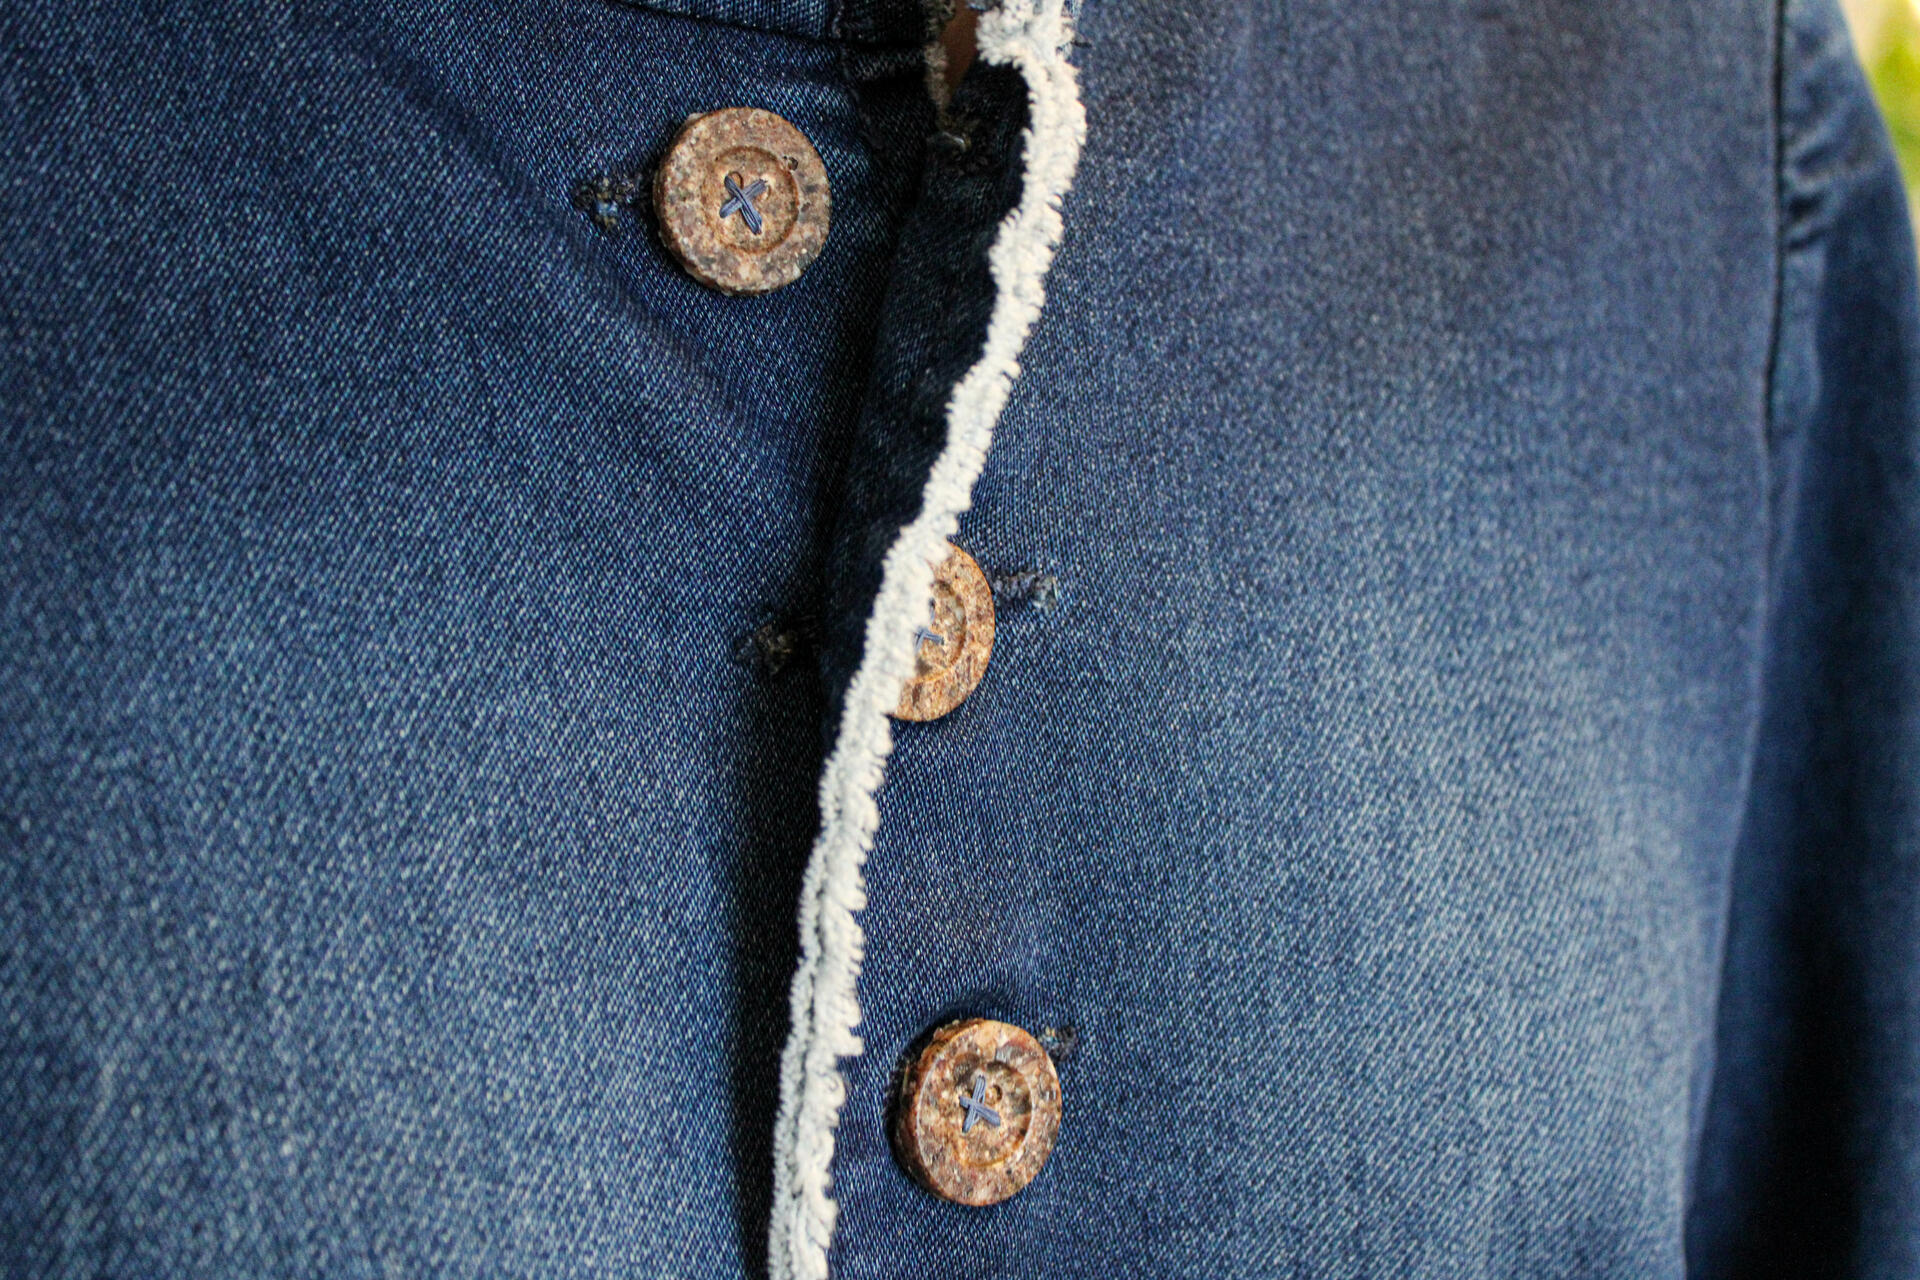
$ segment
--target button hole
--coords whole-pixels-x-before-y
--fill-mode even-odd
[[[602,171],[576,182],[571,194],[571,205],[588,217],[598,231],[609,236],[621,234],[624,213],[644,214],[650,203],[648,184],[642,174]]]
[[[1030,604],[1043,611],[1051,611],[1058,603],[1059,582],[1055,575],[1034,570],[1020,570],[988,575],[996,609],[1010,609]]]
[[[1046,1027],[1035,1036],[1040,1045],[1057,1064],[1071,1057],[1079,1045],[1079,1033],[1074,1026]]]
[[[810,654],[817,638],[817,621],[810,617],[770,619],[745,637],[736,650],[736,657],[746,664],[757,668],[770,676],[779,674],[796,661]]]

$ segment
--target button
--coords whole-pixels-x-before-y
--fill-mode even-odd
[[[1027,1185],[1040,1172],[1054,1145],[1061,1119],[1060,1084],[1052,1060],[1033,1036],[1014,1025],[985,1019],[970,1019],[941,1027],[905,1072],[897,1097],[892,1137],[898,1158],[913,1178],[935,1195],[960,1204],[982,1206],[1003,1202]]]
[[[995,624],[992,590],[978,563],[960,548],[949,546],[949,555],[936,569],[929,619],[917,632],[916,670],[903,689],[894,717],[911,721],[929,721],[945,715],[964,701],[984,677],[993,648]]]
[[[663,241],[688,272],[700,282],[729,295],[755,295],[780,288],[796,280],[820,252],[830,225],[830,190],[824,164],[807,138],[783,117],[758,108],[731,108],[689,117],[677,134],[655,174],[653,198]]]

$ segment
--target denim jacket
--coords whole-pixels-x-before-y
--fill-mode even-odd
[[[483,5],[22,0],[0,24],[0,1271],[22,1277],[1084,1278],[1913,1276],[1920,1271],[1920,320],[1901,185],[1832,0],[998,0],[980,16],[979,60],[943,102],[925,55],[940,16],[912,0],[499,0]],[[831,233],[797,283],[753,299],[703,288],[662,245],[646,182],[685,118],[736,105],[776,112],[813,142],[833,188]],[[888,1146],[895,1075],[927,1030],[972,1015],[1023,1026],[1048,1047],[1063,1093],[1058,1143],[1031,1186],[986,1209],[922,1191]],[[995,649],[979,687],[938,721],[890,720],[947,542],[976,558],[998,599]]]

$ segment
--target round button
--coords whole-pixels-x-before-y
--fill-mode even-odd
[[[1033,1036],[1016,1026],[986,1019],[970,1019],[941,1027],[906,1070],[898,1094],[892,1135],[899,1161],[918,1182],[939,1197],[964,1205],[985,1206],[1006,1200],[1031,1182],[1043,1167],[1055,1143],[1061,1119],[1061,1090],[1052,1060]]]
[[[654,177],[654,204],[664,244],[696,280],[726,294],[755,295],[780,288],[796,280],[820,252],[830,225],[830,190],[824,164],[806,136],[781,116],[756,108],[731,108],[690,117],[676,135]]]
[[[965,552],[950,545],[948,557],[936,568],[928,621],[916,634],[916,669],[905,686],[893,715],[901,720],[928,721],[944,716],[965,700],[983,678],[991,656],[995,629],[992,587],[977,562]]]

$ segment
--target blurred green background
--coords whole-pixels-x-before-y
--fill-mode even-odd
[[[1911,207],[1920,207],[1920,0],[1842,0],[1859,52],[1887,121],[1905,177]]]

